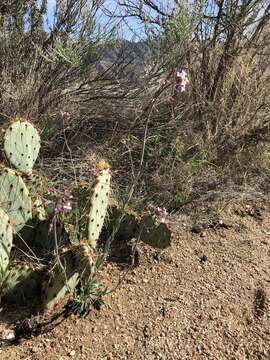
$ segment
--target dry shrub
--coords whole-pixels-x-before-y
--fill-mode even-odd
[[[228,70],[213,99],[207,99],[207,87],[201,83],[201,64],[198,60],[190,63],[189,72],[192,79],[186,94],[181,95],[175,108],[176,118],[173,123],[170,118],[164,135],[159,134],[161,141],[159,148],[166,148],[165,141],[169,143],[170,151],[165,152],[162,158],[156,161],[155,172],[151,174],[152,184],[157,193],[159,188],[159,198],[171,203],[185,203],[199,196],[200,190],[196,184],[204,178],[208,182],[208,186],[204,187],[206,191],[220,188],[220,178],[224,183],[227,176],[239,182],[243,175],[247,173],[251,176],[256,169],[270,165],[268,156],[270,136],[269,119],[270,92],[269,71],[267,66],[268,58],[250,52],[237,58],[234,63]],[[210,54],[208,67],[214,72],[218,56]]]
[[[19,115],[38,121],[47,145],[45,156],[54,164],[71,163],[65,171],[73,181],[74,161],[79,173],[87,170],[87,166],[79,167],[80,158],[84,166],[89,153],[109,160],[116,171],[120,193],[125,194],[139,167],[146,122],[148,126],[146,149],[140,183],[136,190],[136,202],[141,203],[150,198],[173,208],[192,200],[201,192],[197,185],[204,177],[209,183],[203,186],[205,190],[219,187],[225,169],[244,173],[252,167],[267,161],[268,142],[270,138],[269,127],[269,79],[266,26],[269,22],[269,8],[254,27],[250,21],[256,15],[260,1],[252,0],[249,4],[240,2],[228,12],[228,2],[215,2],[220,9],[219,16],[192,16],[185,10],[164,17],[164,23],[158,23],[162,29],[153,40],[149,61],[140,72],[136,59],[130,56],[131,49],[137,46],[145,54],[146,43],[136,44],[121,41],[114,43],[113,61],[108,63],[103,59],[111,45],[111,38],[98,41],[74,42],[74,38],[66,36],[66,31],[60,31],[57,37],[41,35],[37,42],[27,41],[29,34],[24,33],[19,40],[7,37],[0,47],[1,54],[5,54],[0,73],[0,113],[9,116]],[[162,81],[177,67],[187,67],[190,81],[187,91],[172,99],[172,88],[159,92]],[[140,1],[134,1],[139,6],[129,8],[133,2],[125,1],[125,8],[140,16]],[[178,41],[183,31],[189,35],[184,42]],[[205,34],[190,30],[195,23],[194,29],[201,29]],[[154,25],[159,18],[158,10],[157,18],[153,18]],[[254,31],[248,36],[250,25]],[[197,35],[193,39],[189,37],[191,33]],[[62,177],[64,171],[57,171]],[[72,6],[78,6],[76,0]],[[151,7],[148,2],[142,2]]]
[[[200,88],[196,80],[198,69],[192,69],[193,81],[192,94],[196,100],[197,115],[198,119],[195,119],[195,126],[202,130],[203,140],[207,146],[211,148],[213,153],[213,158],[217,163],[226,165],[235,161],[240,161],[241,156],[245,157],[255,147],[261,142],[268,142],[270,137],[269,128],[269,116],[268,112],[269,104],[269,70],[263,66],[261,57],[250,54],[245,54],[237,59],[234,65],[230,68],[213,100],[208,102],[204,92],[199,92]]]

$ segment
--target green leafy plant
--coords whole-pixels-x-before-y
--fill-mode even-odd
[[[82,278],[78,287],[76,288],[73,299],[68,303],[67,308],[73,312],[83,317],[87,316],[90,310],[94,308],[99,310],[104,303],[103,298],[107,293],[107,289],[102,287],[96,276],[90,275],[92,276]]]

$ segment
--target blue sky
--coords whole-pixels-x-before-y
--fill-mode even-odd
[[[134,36],[134,34],[133,30],[138,33],[141,31],[139,30],[140,26],[139,24],[136,20],[132,19],[129,19],[127,24],[122,23],[122,36],[123,36],[130,39]],[[48,0],[48,14],[46,24],[49,28],[52,24],[54,11],[55,10],[56,0]],[[105,1],[105,6],[113,12],[115,10],[116,6],[116,1],[114,0],[109,0]],[[108,18],[103,14],[102,14],[99,19],[100,23],[107,24]]]
[[[48,17],[49,21],[52,19],[54,11],[56,0],[48,0]]]
[[[48,0],[48,8],[51,9],[55,6],[56,0]]]

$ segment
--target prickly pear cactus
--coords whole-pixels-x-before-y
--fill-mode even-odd
[[[117,226],[117,222],[120,217],[122,219],[120,225],[119,223],[118,229],[115,235],[115,240],[124,241],[128,241],[132,239],[137,237],[139,229],[139,221],[137,218],[135,213],[131,211],[125,211],[123,214],[123,211],[115,206],[110,208],[109,209],[109,217],[108,226],[106,223],[106,231],[110,234]]]
[[[41,249],[50,251],[54,249],[55,249],[55,237],[54,231],[50,231],[50,221],[41,221],[35,228],[35,234],[32,240],[31,244],[35,247]],[[55,231],[56,231],[58,246],[61,247],[65,245],[69,245],[69,238],[67,233],[63,227],[59,224],[57,224]]]
[[[90,208],[88,224],[88,239],[93,247],[96,247],[96,244],[101,232],[104,222],[107,210],[109,200],[110,184],[111,177],[109,169],[105,169],[100,172],[97,178],[96,182],[92,189],[92,194]]]
[[[9,218],[7,214],[1,209],[0,210],[0,278],[1,280],[5,273],[9,263],[9,259],[10,253],[12,247],[13,233]]]
[[[155,248],[160,249],[164,249],[171,245],[171,232],[167,225],[163,223],[156,224],[154,220],[151,215],[144,217],[141,222],[140,235],[141,240],[145,243]]]
[[[69,293],[73,293],[83,273],[86,275],[91,272],[92,265],[92,261],[91,254],[89,251],[89,247],[85,245],[78,245],[69,250],[62,254],[61,258],[60,258],[63,268],[57,262],[53,267],[48,273],[43,285],[42,308],[48,310],[53,309],[55,305]]]
[[[17,233],[32,217],[32,205],[28,190],[25,185],[21,177],[12,170],[4,169],[0,175],[0,207],[6,212],[10,219],[10,223]]]
[[[3,300],[9,303],[14,303],[18,305],[36,305],[40,302],[41,290],[41,274],[36,270],[27,264],[25,263],[18,263],[10,266],[10,269],[2,285],[1,293]]]
[[[38,156],[40,148],[40,138],[38,133],[34,126],[30,123],[26,121],[22,121],[18,120],[8,127],[5,133],[4,140],[4,148],[6,155],[9,160],[17,169],[26,174],[31,174],[36,160]]]

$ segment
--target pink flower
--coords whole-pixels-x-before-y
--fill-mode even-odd
[[[186,78],[187,78],[187,72],[184,70],[180,71],[177,71],[176,74],[176,78],[182,79],[182,80]]]
[[[157,207],[150,203],[145,206],[145,210],[151,215],[157,224],[160,223],[165,223],[168,215],[168,213],[165,207]]]
[[[175,80],[176,84],[175,86],[175,90],[177,93],[181,93],[185,91],[186,89],[186,87],[189,83],[189,81],[187,73],[185,70],[180,70],[182,71],[176,71],[175,76]]]
[[[63,205],[63,209],[64,213],[67,213],[71,211],[72,210],[72,206],[70,201],[67,202],[67,203]]]
[[[176,85],[175,89],[177,93],[181,93],[185,91],[185,86],[181,85]]]

